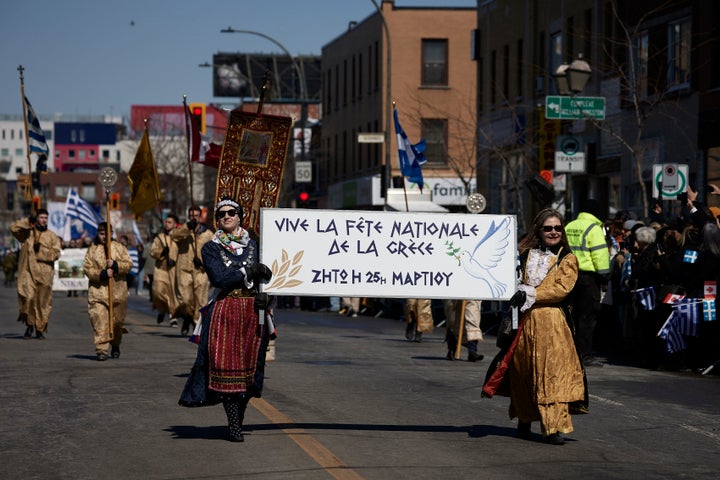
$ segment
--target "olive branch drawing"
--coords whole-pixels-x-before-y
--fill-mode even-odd
[[[267,288],[270,289],[274,288],[278,289],[295,287],[303,283],[302,281],[291,278],[298,274],[302,268],[302,265],[298,265],[304,254],[304,249],[296,253],[291,260],[286,250],[282,249],[281,262],[278,266],[278,261],[274,260],[271,266],[273,281]]]

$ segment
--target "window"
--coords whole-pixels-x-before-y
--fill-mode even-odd
[[[645,98],[648,94],[648,44],[649,40],[648,31],[643,31],[637,37],[633,39],[631,56],[633,64],[633,69],[631,73],[633,73],[632,83],[639,98]]]
[[[437,85],[444,86],[448,84],[447,53],[447,39],[436,40],[422,39],[422,85]]]
[[[562,33],[558,32],[550,36],[550,71],[551,75],[555,73],[560,65],[564,64]],[[557,89],[557,86],[554,87]]]
[[[3,148],[1,149],[0,150],[0,157],[1,155],[4,159],[5,158],[9,157],[9,149],[7,148]]]
[[[16,148],[15,151],[15,155],[19,157],[23,157],[24,155],[24,150],[21,148]]]
[[[84,160],[86,156],[86,153],[84,149],[80,149],[79,151],[78,149],[78,157],[80,160]]]
[[[523,86],[524,60],[524,55],[523,39],[518,39],[517,42],[516,70],[516,97],[523,97]]]
[[[490,103],[492,109],[495,106],[497,98],[497,55],[496,50],[491,51],[490,64]]]
[[[503,47],[503,74],[502,87],[503,103],[509,104],[509,78],[510,74],[509,69],[509,64],[510,48],[508,44]]]
[[[110,158],[110,151],[107,149],[103,149],[102,152],[102,158],[106,161],[108,161]]]
[[[447,163],[447,119],[429,119],[425,118],[421,120],[421,137],[425,139],[426,145],[425,155],[428,163]]]
[[[679,87],[688,87],[690,80],[690,58],[691,36],[691,24],[689,19],[683,19],[683,20],[669,24],[668,33],[668,69],[667,80],[668,88]]]
[[[75,158],[75,150],[73,149],[69,149],[68,152],[68,157],[71,158]]]
[[[80,196],[89,202],[94,202],[96,199],[96,184],[82,184],[80,188]]]
[[[69,190],[70,187],[67,185],[56,185],[55,188],[55,196],[58,197],[63,197],[61,198],[67,197]]]

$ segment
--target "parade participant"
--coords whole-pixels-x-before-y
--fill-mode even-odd
[[[223,198],[216,206],[215,219],[219,226],[212,239],[202,247],[202,259],[211,284],[214,288],[208,307],[203,311],[199,346],[196,360],[179,401],[182,406],[193,407],[218,404],[222,402],[228,419],[230,441],[243,442],[242,425],[246,408],[251,397],[260,397],[262,392],[266,351],[272,328],[269,322],[260,323],[258,312],[267,309],[266,295],[258,293],[258,284],[268,282],[272,275],[268,267],[259,262],[257,244],[241,226],[243,213],[241,206],[233,199]]]
[[[434,322],[432,314],[432,307],[430,299],[407,299],[404,311],[405,315],[406,327],[405,336],[408,341],[422,342],[422,334],[432,332],[434,328]]]
[[[173,230],[171,236],[177,246],[178,252],[176,274],[178,305],[174,315],[183,319],[181,334],[186,335],[199,319],[199,309],[208,302],[209,282],[202,263],[201,254],[202,247],[212,238],[213,234],[201,221],[201,211],[199,207],[191,206],[188,212],[188,220],[187,224]]]
[[[36,338],[43,339],[48,327],[48,323],[52,308],[52,286],[54,275],[54,263],[60,256],[62,245],[58,236],[47,228],[49,215],[47,209],[39,208],[36,217],[31,216],[17,221],[11,224],[10,231],[21,245],[18,263],[18,270],[17,287],[19,307],[19,320],[27,326],[24,337],[29,340],[35,331]]]
[[[119,358],[123,332],[123,326],[127,310],[128,288],[126,277],[133,265],[132,260],[126,247],[120,242],[111,240],[110,244],[111,248],[109,257],[107,253],[107,222],[101,222],[98,226],[97,234],[93,243],[88,249],[85,256],[83,265],[84,273],[89,278],[88,299],[88,311],[93,328],[95,349],[97,360],[106,361],[109,353],[112,358]],[[109,286],[112,282],[112,321],[110,317]]]
[[[446,357],[449,360],[454,360],[457,352],[457,348],[458,338],[462,342],[463,335],[466,341],[462,344],[467,347],[468,353],[467,361],[474,362],[484,359],[484,355],[477,352],[478,342],[484,338],[480,327],[481,313],[481,300],[471,300],[465,301],[464,310],[462,300],[443,300],[446,323],[446,339],[448,351]],[[461,322],[461,315],[465,316]],[[460,330],[462,323],[462,333]]]
[[[570,251],[562,224],[562,215],[554,209],[544,209],[535,218],[532,231],[519,246],[522,274],[522,282],[510,301],[511,306],[520,308],[521,316],[517,333],[502,359],[483,387],[483,396],[492,397],[498,390],[505,375],[509,375],[510,419],[518,417],[518,435],[526,439],[531,435],[531,421],[540,421],[543,435],[550,444],[557,445],[565,444],[563,434],[573,432],[570,403],[586,400],[582,369],[564,311],[564,302],[576,283],[578,272],[577,259]]]
[[[157,323],[162,323],[166,313],[170,316],[170,326],[177,326],[177,321],[174,316],[177,305],[176,288],[176,265],[178,253],[177,245],[172,239],[171,234],[177,226],[178,218],[175,214],[169,213],[163,223],[164,229],[155,238],[151,247],[150,254],[155,260],[153,275],[152,296],[153,308],[158,310]]]
[[[599,209],[599,202],[594,199],[586,199],[584,203],[584,207],[575,220],[568,223],[565,229],[568,241],[573,253],[577,259],[579,267],[577,285],[572,296],[575,343],[584,366],[601,366],[604,364],[592,356],[593,338],[599,312],[601,308],[601,292],[604,284],[606,286],[610,278],[610,255],[602,223],[597,217]]]

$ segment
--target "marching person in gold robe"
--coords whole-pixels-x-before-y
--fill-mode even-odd
[[[169,314],[171,327],[177,326],[177,321],[174,317],[178,304],[176,290],[176,265],[178,257],[178,246],[172,239],[171,235],[179,223],[178,218],[175,214],[169,213],[163,223],[163,230],[157,235],[153,241],[150,252],[151,257],[155,259],[155,264],[153,276],[152,295],[153,308],[158,310],[157,324],[162,323],[165,314]]]
[[[37,211],[37,216],[21,219],[11,224],[10,231],[21,245],[18,263],[17,287],[19,308],[19,321],[24,322],[27,327],[23,338],[30,339],[35,331],[36,338],[43,339],[48,327],[48,323],[52,308],[52,287],[54,275],[54,262],[59,258],[62,246],[59,237],[47,228],[48,218],[48,211],[42,208]]]
[[[207,226],[200,222],[201,214],[201,208],[193,206],[188,210],[188,220],[187,224],[173,230],[171,236],[177,246],[178,252],[176,270],[177,294],[178,305],[174,315],[183,319],[181,334],[185,336],[200,318],[199,309],[208,303],[209,281],[202,262],[201,248],[213,237],[213,232],[209,230]]]
[[[123,327],[127,309],[128,294],[126,276],[134,264],[126,248],[122,243],[112,240],[110,244],[111,248],[109,260],[106,255],[106,242],[107,222],[101,222],[98,226],[98,231],[93,244],[87,250],[83,265],[84,273],[89,278],[88,299],[88,311],[94,333],[95,352],[99,361],[107,360],[109,353],[113,358],[117,358],[121,355],[119,347],[122,341]],[[111,278],[113,286],[112,295],[113,317],[111,325],[109,307],[109,286]]]

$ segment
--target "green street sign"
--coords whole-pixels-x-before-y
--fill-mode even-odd
[[[590,118],[597,120],[605,120],[605,97],[584,97],[562,96],[546,96],[545,113],[545,119],[572,120]]]

